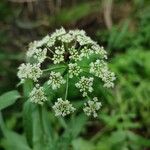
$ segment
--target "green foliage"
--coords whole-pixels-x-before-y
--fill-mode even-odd
[[[63,25],[69,23],[75,23],[75,22],[80,20],[82,18],[90,14],[90,13],[98,11],[99,7],[99,3],[98,2],[96,3],[85,3],[77,5],[70,9],[66,8],[61,10],[53,19],[54,20],[57,22],[57,26],[59,23],[59,25]],[[92,7],[93,9],[90,8]]]
[[[113,25],[111,29],[107,30],[102,16],[101,1],[97,0],[93,2],[89,1],[75,1],[71,1],[65,4],[62,0],[62,7],[58,12],[41,14],[40,18],[47,18],[46,25],[48,21],[48,27],[38,19],[30,24],[27,20],[33,19],[39,13],[41,8],[47,11],[47,7],[42,5],[35,7],[33,2],[33,10],[21,4],[19,4],[19,10],[14,4],[2,0],[0,3],[0,16],[1,22],[0,26],[3,30],[0,35],[0,93],[11,90],[0,96],[0,110],[3,110],[0,114],[0,149],[11,150],[87,150],[142,150],[150,148],[150,127],[149,129],[150,121],[149,117],[150,115],[150,77],[150,45],[149,41],[150,37],[150,13],[149,1],[143,0],[132,0],[131,2],[123,0],[116,0],[113,7],[122,18],[117,18],[117,15],[112,13]],[[107,49],[111,56],[110,66],[117,76],[116,85],[112,91],[104,91],[98,80],[96,82],[95,92],[102,101],[103,106],[99,114],[98,118],[94,120],[86,117],[80,112],[70,117],[62,118],[56,118],[50,107],[40,107],[29,102],[28,95],[33,87],[32,81],[27,81],[24,85],[23,90],[18,86],[20,92],[22,96],[23,100],[19,101],[19,105],[12,105],[21,97],[18,91],[13,90],[14,86],[18,81],[16,77],[17,66],[23,59],[21,50],[23,45],[32,39],[37,39],[42,35],[53,30],[57,26],[66,26],[70,28],[74,27],[79,28],[81,20],[83,23],[83,28],[87,31],[89,35],[97,33],[96,40]],[[76,81],[72,81],[69,86],[69,98],[73,100],[74,105],[82,108],[81,101],[86,101],[80,97],[72,87]],[[45,92],[48,98],[47,106],[51,106],[51,102],[59,95],[64,94],[64,87],[55,93],[52,92],[46,82],[44,85]],[[128,3],[132,6],[132,10],[128,17],[123,18],[119,11],[120,4]],[[89,61],[81,61],[82,65],[88,65]],[[26,21],[19,23],[20,18]],[[15,15],[21,10],[19,15]],[[35,15],[34,8],[37,10]],[[58,71],[64,71],[63,68]],[[87,22],[88,15],[90,18]],[[18,37],[19,42],[16,41]],[[34,28],[36,30],[30,30]]]
[[[19,95],[18,91],[14,91],[16,90],[12,91],[11,91],[4,94],[0,96],[0,110],[1,110],[15,103],[18,98],[20,98],[20,93]]]

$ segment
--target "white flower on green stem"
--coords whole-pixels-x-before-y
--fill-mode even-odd
[[[114,72],[110,72],[109,70],[104,70],[104,74],[105,74],[102,80],[104,81],[104,87],[109,88],[114,87],[114,83],[113,83],[116,78]]]
[[[57,103],[56,101],[53,107],[52,107],[55,113],[55,116],[63,116],[63,117],[70,114],[71,113],[72,113],[77,109],[74,108],[70,102],[71,101],[66,100],[62,100],[62,98],[58,98],[57,101]]]
[[[33,49],[28,51],[27,53],[27,57],[29,58],[33,58],[32,57],[36,60],[37,60],[38,63],[42,63],[46,58],[47,50],[47,48],[41,49],[43,48],[36,48],[38,49]]]
[[[81,57],[85,57],[89,59],[89,57],[92,53],[93,55],[93,50],[89,48],[86,46],[82,48],[81,51],[80,57],[81,55]]]
[[[64,46],[59,47],[61,46],[57,47],[55,47],[55,54],[53,54],[53,58],[52,59],[54,64],[59,64],[59,63],[64,61],[64,55],[65,51]]]
[[[69,52],[70,54],[69,59],[76,61],[78,61],[82,60],[82,58],[78,50],[76,49],[74,48],[76,47],[71,47],[70,49],[69,47]]]
[[[74,76],[78,76],[79,74],[82,70],[80,67],[80,66],[77,65],[77,63],[70,63],[68,64],[69,70],[69,78],[73,78]]]
[[[94,44],[95,42],[89,37],[85,35],[84,36],[82,35],[78,35],[77,38],[77,40],[81,46],[90,44]]]
[[[35,83],[38,79],[39,78],[40,78],[42,74],[42,70],[40,69],[40,65],[38,64],[33,64],[33,65],[29,63],[25,64],[24,63],[20,65],[18,69],[19,69],[18,74],[18,76],[21,80],[21,82],[24,82],[25,79],[31,79],[35,81]]]
[[[101,73],[102,69],[103,68],[107,68],[107,66],[106,62],[102,61],[104,60],[97,59],[95,62],[91,62],[90,65],[90,73],[94,74],[95,76],[100,77],[102,76],[102,71]]]
[[[100,56],[102,59],[104,59],[102,58],[107,59],[107,52],[105,51],[103,46],[100,47],[98,44],[95,44],[91,46],[91,48],[95,54],[101,55]]]
[[[101,107],[102,106],[101,102],[98,102],[98,98],[96,97],[94,97],[93,100],[89,100],[88,102],[84,103],[85,107],[83,109],[84,113],[88,116],[90,116],[97,117],[98,115],[97,116],[97,112]]]
[[[114,85],[113,81],[117,78],[115,78],[115,74],[114,73],[109,71],[107,64],[107,63],[102,60],[97,59],[96,61],[91,63],[90,66],[90,73],[91,73],[100,78],[101,78],[104,83],[104,87],[105,87],[109,88],[114,86]]]
[[[94,78],[92,77],[87,78],[84,76],[82,76],[80,80],[78,80],[80,81],[76,83],[75,86],[80,89],[80,92],[82,92],[83,97],[87,96],[87,93],[90,92],[90,94],[93,90],[93,86],[92,88],[93,84],[93,82]]]
[[[50,74],[50,76],[48,82],[47,81],[48,85],[50,85],[51,86],[53,90],[55,90],[59,88],[60,88],[60,86],[66,82],[61,75],[60,72],[56,72],[52,71]]]
[[[42,105],[46,100],[47,102],[47,99],[44,93],[44,91],[43,87],[40,87],[37,83],[36,87],[34,87],[32,91],[30,93],[29,98],[30,96],[30,100],[32,103],[36,103]]]
[[[93,83],[95,76],[100,78],[104,82],[103,86],[108,88],[114,86],[115,74],[109,70],[107,63],[104,59],[107,59],[107,54],[103,47],[99,46],[97,43],[87,36],[85,31],[81,30],[71,30],[67,32],[64,28],[62,28],[49,35],[46,36],[41,40],[30,43],[29,48],[27,52],[27,61],[34,63],[34,64],[27,63],[23,64],[19,67],[18,76],[23,83],[25,79],[33,79],[34,83],[38,81],[42,74],[42,70],[40,68],[40,64],[44,62],[46,58],[49,58],[53,64],[61,64],[61,63],[65,64],[67,68],[64,73],[68,74],[67,78],[66,91],[65,98],[68,92],[69,86],[68,88],[69,83],[68,78],[78,77],[82,71],[82,67],[78,65],[81,60],[89,59],[87,65],[90,63],[90,69],[89,66],[83,66],[89,68],[88,72],[93,74],[93,77],[88,77],[82,76],[79,80],[75,85],[79,90],[82,93],[83,97],[88,97],[88,94],[92,93],[93,89]],[[65,99],[59,98],[53,107],[57,117],[58,116],[64,116],[74,111],[75,109],[69,101]],[[59,88],[66,82],[60,72],[56,72],[52,71],[49,78],[47,82],[54,90]],[[94,100],[89,100],[85,105],[84,112],[89,116],[91,115],[95,117],[97,116],[97,111],[101,108],[101,104],[96,97],[92,99]],[[44,90],[41,86],[36,86],[30,94],[30,100],[35,103],[42,104],[47,100],[44,94]],[[95,61],[93,63],[92,61],[93,58],[100,58]],[[50,71],[50,69],[45,68],[46,71]],[[90,60],[91,55],[94,56]],[[47,61],[45,67],[48,63]]]
[[[79,72],[82,72],[82,68],[81,70],[80,66],[77,65],[77,63],[70,63],[69,65],[68,63],[69,71],[69,78],[74,78],[72,77],[77,76],[81,73]]]

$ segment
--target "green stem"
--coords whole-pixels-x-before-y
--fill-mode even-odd
[[[0,112],[0,127],[5,137],[5,132],[6,128],[5,125],[1,111]]]
[[[46,57],[50,60],[52,60],[52,58],[48,56]]]
[[[86,96],[88,100],[91,100],[89,96],[88,95]]]
[[[52,54],[56,54],[48,47],[47,48]]]
[[[46,69],[42,70],[44,71],[47,72],[45,71],[50,71],[59,69],[66,68],[65,66],[61,67],[57,67]]]
[[[68,93],[68,88],[69,76],[69,72],[67,75],[66,86],[65,99],[66,101]]]

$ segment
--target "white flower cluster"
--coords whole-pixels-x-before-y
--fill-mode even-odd
[[[43,87],[40,87],[37,83],[36,87],[34,87],[29,96],[30,97],[30,101],[33,103],[36,103],[42,105],[46,100],[47,102],[47,99],[44,93],[44,91]]]
[[[60,88],[61,85],[65,83],[65,81],[61,75],[60,72],[56,72],[52,71],[50,74],[50,75],[49,79],[47,83],[49,84],[47,85],[51,85],[52,89],[55,90],[59,88]]]
[[[40,48],[36,49],[31,49],[27,52],[27,56],[28,58],[32,58],[33,57],[36,61],[37,59],[37,61],[39,64],[43,62],[46,58],[47,50],[47,48],[42,49]]]
[[[110,88],[114,86],[115,74],[110,71],[106,61],[107,57],[107,54],[103,47],[100,46],[88,36],[87,36],[85,31],[81,30],[71,30],[67,32],[64,28],[60,28],[50,35],[46,35],[42,40],[35,41],[29,44],[28,50],[26,54],[27,58],[27,63],[21,64],[19,68],[18,75],[22,83],[27,79],[32,79],[35,84],[38,84],[39,80],[41,84],[45,82],[53,89],[51,90],[56,90],[65,84],[64,93],[65,94],[61,96],[66,98],[63,101],[62,98],[58,98],[58,100],[53,107],[57,117],[58,116],[65,116],[75,111],[75,108],[70,103],[67,99],[68,92],[70,84],[67,82],[77,81],[74,85],[81,93],[83,97],[88,97],[89,99],[94,89],[95,78],[98,77],[104,82],[104,87]],[[42,104],[47,100],[45,93],[44,95],[44,90],[42,86],[39,85],[34,87],[30,94],[30,98],[31,102]],[[97,116],[97,112],[100,108],[101,104],[96,97],[92,100],[89,100],[85,105],[84,111],[88,116],[90,115]],[[62,72],[59,71],[60,67]],[[64,66],[63,69],[61,67]],[[72,79],[75,78],[75,80]]]
[[[82,60],[82,59],[81,55],[80,55],[78,50],[74,48],[76,47],[72,46],[73,47],[69,48],[69,52],[70,54],[69,59],[71,60],[78,61]]]
[[[80,66],[77,65],[77,63],[70,63],[69,65],[68,63],[69,69],[68,73],[69,71],[69,77],[72,78],[75,76],[78,76],[82,70],[80,67]]]
[[[107,52],[105,51],[103,46],[100,47],[98,44],[95,44],[91,46],[91,48],[94,52],[94,53],[99,55],[102,59],[107,59]]]
[[[91,78],[87,78],[84,76],[82,76],[78,83],[75,84],[76,87],[80,89],[80,92],[82,92],[83,97],[87,96],[87,92],[92,92],[93,91],[93,87],[91,86],[93,86],[93,82],[94,78],[90,77]]]
[[[93,100],[90,100],[84,104],[85,106],[85,108],[83,110],[87,116],[90,116],[97,117],[97,112],[101,107],[102,106],[101,102],[98,102],[98,98],[96,97],[94,97]]]
[[[63,117],[69,114],[74,112],[76,110],[72,105],[70,102],[71,101],[66,100],[62,100],[62,98],[58,98],[57,101],[56,103],[55,101],[55,105],[53,107],[54,111],[56,116],[63,116]]]
[[[110,72],[106,63],[107,62],[105,62],[102,60],[97,59],[96,61],[91,63],[90,66],[90,73],[94,74],[96,76],[101,78],[104,83],[104,87],[105,87],[109,88],[114,86],[114,85],[113,81],[117,78],[115,78],[115,74],[112,72]]]
[[[24,63],[19,66],[18,76],[21,80],[21,82],[24,82],[25,79],[31,79],[36,82],[40,77],[42,74],[42,70],[40,69],[40,65],[36,64],[33,64],[33,65],[29,63],[25,64]]]
[[[65,51],[64,46],[60,46],[62,47],[56,47],[55,50],[55,54],[54,54],[52,59],[54,64],[59,64],[59,63],[64,61],[64,55]]]
[[[89,59],[90,55],[94,53],[94,51],[89,49],[89,48],[85,46],[85,47],[81,49],[81,58],[85,57]]]

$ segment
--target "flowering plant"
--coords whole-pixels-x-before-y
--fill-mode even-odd
[[[93,86],[95,78],[99,78],[103,83],[102,83],[105,88],[109,88],[114,86],[115,74],[109,70],[106,60],[107,58],[107,54],[103,47],[101,47],[94,41],[86,35],[85,31],[81,30],[71,30],[67,32],[63,27],[50,35],[45,36],[42,40],[36,41],[29,44],[29,48],[26,54],[27,58],[27,63],[21,64],[19,68],[18,76],[23,84],[27,80],[33,80],[34,86],[29,95],[30,102],[35,103],[42,105],[49,100],[47,96],[45,87],[49,88],[49,92],[55,92],[59,91],[61,87],[64,87],[64,93],[61,97],[57,97],[52,107],[54,111],[56,116],[65,116],[77,110],[73,104],[71,103],[71,99],[68,99],[68,96],[70,85],[76,92],[77,88],[80,93],[75,94],[81,94],[86,101],[83,105],[83,110],[86,115],[97,117],[97,112],[101,107],[101,103],[95,95],[93,96],[94,87]],[[76,81],[73,85],[69,83],[75,80]]]

